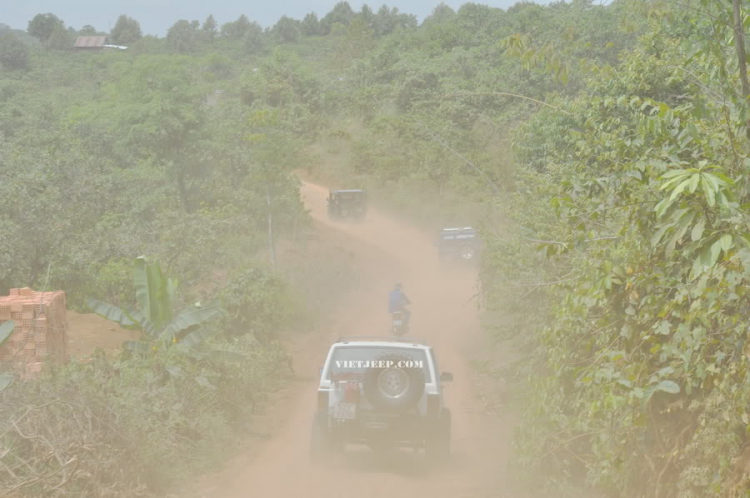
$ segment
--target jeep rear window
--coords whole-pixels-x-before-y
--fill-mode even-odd
[[[424,349],[389,347],[367,346],[343,346],[335,348],[325,377],[330,380],[339,375],[346,374],[362,375],[367,371],[367,367],[358,368],[350,363],[346,364],[341,362],[357,362],[357,364],[369,361],[376,361],[385,356],[396,355],[402,356],[409,360],[420,362],[423,367],[426,383],[432,382],[429,365]]]

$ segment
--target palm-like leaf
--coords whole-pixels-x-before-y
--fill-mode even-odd
[[[168,287],[167,280],[157,262],[153,262],[147,266],[147,273],[149,289],[149,293],[151,300],[151,319],[161,328],[165,326],[172,320],[173,304],[170,299],[167,287]]]
[[[93,299],[87,299],[87,306],[95,313],[109,320],[117,323],[126,329],[136,330],[140,329],[140,326],[136,320],[123,310],[113,305]]]
[[[151,317],[151,298],[149,290],[149,285],[147,273],[147,265],[145,257],[142,256],[134,259],[133,277],[135,290],[135,295],[137,304],[141,313],[147,317]]]
[[[149,263],[145,257],[141,256],[134,260],[134,284],[136,291],[136,301],[141,312],[158,328],[165,327],[173,318],[173,304],[177,281],[167,278],[164,274],[158,262]]]
[[[0,345],[2,345],[12,334],[15,325],[13,320],[9,320],[0,325]],[[12,384],[15,378],[13,374],[5,372],[0,372],[0,393]]]
[[[13,320],[9,320],[0,325],[0,345],[2,345],[11,335],[14,329],[15,324]]]
[[[163,340],[171,341],[177,334],[192,327],[198,326],[209,320],[223,315],[226,312],[218,306],[213,305],[203,308],[194,308],[179,315],[161,332],[160,337]]]
[[[215,334],[215,329],[203,328],[199,328],[191,332],[186,335],[179,343],[189,347],[194,347],[200,344],[210,337]]]
[[[151,321],[144,314],[137,310],[128,309],[127,312],[128,316],[132,318],[140,326],[140,330],[146,333],[147,336],[152,339],[157,337],[158,333],[155,327]]]

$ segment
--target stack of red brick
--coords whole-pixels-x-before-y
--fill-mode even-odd
[[[67,361],[67,340],[66,297],[64,291],[44,292],[35,292],[28,288],[11,289],[9,296],[0,297],[0,324],[10,320],[14,320],[14,330],[10,337],[0,347],[0,370],[12,370],[25,379],[31,378],[40,373],[45,362],[50,361],[61,363]]]

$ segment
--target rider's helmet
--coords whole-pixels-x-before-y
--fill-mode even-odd
[[[401,283],[396,283],[394,287],[396,291],[397,290],[401,290],[403,286],[402,285]]]

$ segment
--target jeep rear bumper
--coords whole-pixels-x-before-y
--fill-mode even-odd
[[[427,435],[426,427],[429,425],[424,418],[416,416],[383,414],[363,414],[355,420],[342,420],[330,419],[330,426],[332,434],[337,441],[349,444],[365,444],[369,445],[375,443],[379,445],[386,444],[393,446],[405,445],[412,446],[416,443],[420,443],[424,441]]]

